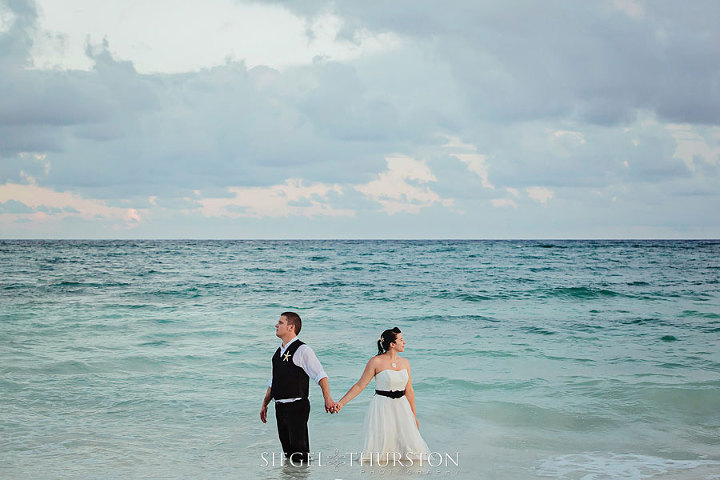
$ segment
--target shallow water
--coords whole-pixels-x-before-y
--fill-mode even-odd
[[[720,241],[0,241],[0,478],[390,478],[587,479],[720,478]],[[273,418],[265,426],[257,418],[276,344],[273,327],[281,311],[297,310],[304,320],[301,338],[314,348],[329,375],[332,393],[337,399],[357,380],[383,329],[399,325],[407,341],[405,356],[411,361],[421,432],[432,450],[459,460],[457,465],[374,468],[350,466],[348,453],[357,451],[370,388],[336,415],[325,415],[319,388],[311,386],[311,448],[321,460],[307,468],[265,465],[263,459],[280,451]]]

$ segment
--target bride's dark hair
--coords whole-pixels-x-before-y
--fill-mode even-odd
[[[399,333],[402,333],[398,327],[394,327],[393,329],[389,329],[384,331],[381,336],[377,343],[378,347],[378,356],[388,351],[390,344],[395,342]]]

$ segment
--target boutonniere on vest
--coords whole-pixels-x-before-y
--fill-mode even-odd
[[[283,361],[285,361],[285,362],[289,361],[290,356],[291,356],[289,352],[286,352],[283,356]]]

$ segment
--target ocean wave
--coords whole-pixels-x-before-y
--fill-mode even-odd
[[[562,362],[575,362],[583,364],[593,364],[597,363],[597,359],[577,357],[558,356],[556,355],[540,354],[540,357],[550,360]]]
[[[550,249],[567,249],[568,247],[564,245],[552,244],[539,244],[534,246],[537,248]]]
[[[286,273],[286,270],[279,268],[267,268],[253,267],[251,268],[245,268],[244,270],[245,272],[256,273],[274,273],[281,274]]]
[[[627,454],[592,452],[587,453],[563,455],[541,460],[535,471],[537,475],[551,477],[561,480],[570,479],[607,480],[616,479],[640,480],[668,474],[675,472],[686,472],[703,467],[720,467],[720,462],[708,460],[677,460],[638,454]]]
[[[479,302],[493,299],[493,297],[486,295],[463,292],[442,291],[433,296],[436,298],[451,299],[456,299],[469,302]]]
[[[135,276],[140,277],[142,277],[141,278],[146,276],[159,274],[168,273],[166,272],[165,272],[153,269],[149,269],[151,270],[138,272]]]
[[[168,346],[171,344],[170,343],[164,340],[158,340],[154,341],[150,341],[141,343],[138,344],[139,347],[147,347]]]
[[[342,281],[336,280],[338,281],[327,281],[316,283],[311,284],[308,286],[313,287],[319,287],[332,288],[343,287],[348,286],[348,284]]]
[[[473,356],[477,357],[498,358],[514,358],[518,357],[518,354],[507,351],[493,350],[478,350],[473,353]],[[476,338],[481,338],[483,337],[477,334]]]
[[[618,424],[616,420],[608,416],[592,414],[584,410],[573,411],[565,407],[557,408],[533,404],[498,400],[490,400],[475,406],[475,412],[485,420],[499,425],[510,426],[514,428],[523,427],[537,428],[547,431],[572,431],[605,430]],[[528,382],[526,387],[521,382],[517,387],[511,384],[498,389],[502,392],[513,390],[532,390],[539,387],[532,382]]]
[[[556,267],[548,266],[543,266],[541,267],[532,267],[528,268],[528,270],[534,273],[548,272],[552,271],[556,271],[560,270]]]
[[[123,287],[130,286],[133,284],[126,282],[108,282],[104,283],[100,282],[92,282],[70,281],[59,281],[61,282],[52,283],[47,286],[52,287],[81,287],[100,288],[119,287]]]
[[[91,373],[97,371],[91,364],[77,360],[68,360],[64,361],[57,361],[31,368],[34,373],[49,375],[78,375]]]
[[[720,319],[720,314],[716,312],[704,312],[693,310],[684,310],[680,315],[680,317],[691,318],[697,318],[716,319]]]
[[[632,318],[619,320],[621,324],[630,325],[647,325],[645,324],[663,325],[667,323],[659,318],[648,317],[649,318],[643,317],[639,318]]]
[[[531,326],[529,327],[521,327],[520,330],[530,333],[544,335],[554,335],[557,333],[543,328]]]
[[[467,390],[476,391],[487,389],[492,387],[487,384],[482,383],[466,379],[439,377],[426,377],[419,381],[414,380],[413,383],[414,388],[421,390],[441,390],[450,392],[453,391],[463,392]]]
[[[157,290],[152,292],[152,296],[165,297],[193,298],[197,298],[201,296],[201,295],[197,287],[187,287],[185,288],[176,289],[168,290]]]
[[[402,317],[402,321],[413,322],[423,322],[425,323],[430,322],[447,323],[453,325],[455,325],[460,322],[483,322],[498,323],[501,321],[493,317],[473,314],[468,314],[466,315],[425,315]],[[479,334],[476,338],[481,338]]]
[[[561,287],[544,290],[537,292],[549,297],[554,297],[580,299],[585,299],[608,298],[625,296],[624,294],[608,289],[588,287],[582,286],[584,287]]]
[[[640,384],[628,392],[629,398],[639,400],[640,404],[652,406],[652,410],[666,414],[670,412],[682,413],[692,417],[702,417],[711,422],[713,417],[717,417],[717,413],[720,409],[720,396],[717,392],[720,385],[720,381],[708,381],[683,384],[679,385],[669,384]]]

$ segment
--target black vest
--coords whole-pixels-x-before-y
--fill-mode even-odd
[[[272,359],[272,366],[273,376],[271,390],[271,397],[276,400],[283,399],[298,398],[307,399],[309,392],[309,377],[302,368],[294,364],[293,356],[299,347],[304,344],[299,340],[295,340],[286,350],[282,357],[280,354],[281,348],[278,348]]]

